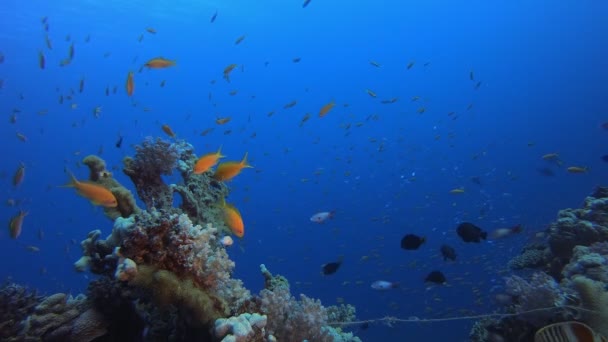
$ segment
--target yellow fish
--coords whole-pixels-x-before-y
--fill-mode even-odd
[[[449,191],[451,192],[449,193],[454,194],[464,194],[465,192],[464,188],[456,188]]]

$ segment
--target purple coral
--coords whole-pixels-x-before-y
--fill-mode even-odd
[[[170,187],[162,181],[161,175],[171,175],[179,157],[179,152],[177,146],[159,138],[155,140],[148,136],[141,145],[135,146],[136,153],[134,158],[128,157],[124,159],[124,167],[123,172],[130,177],[136,188],[140,199],[146,204],[147,208],[171,208],[173,202],[172,191]]]

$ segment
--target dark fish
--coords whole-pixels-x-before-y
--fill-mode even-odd
[[[311,1],[312,0],[305,0],[302,6],[302,8],[306,8],[309,4]]]
[[[608,155],[603,155],[601,158],[602,161],[607,162],[608,162]]]
[[[115,145],[117,148],[121,148],[121,147],[123,140],[123,136],[121,135],[119,135],[119,137]]]
[[[0,65],[2,62],[3,64],[5,60],[5,56],[4,54],[0,52]]]
[[[476,184],[480,186],[482,186],[482,184],[480,176],[474,176],[470,178],[471,181]]]
[[[342,260],[340,260],[336,262],[333,262],[322,265],[322,273],[325,275],[330,275],[335,273],[339,268],[341,266]]]
[[[449,259],[453,261],[456,260],[456,255],[457,257],[455,250],[450,246],[445,244],[441,246],[440,251],[443,257],[443,258],[445,262],[448,258]]]
[[[369,323],[367,322],[362,322],[364,323],[360,324],[359,329],[362,330],[367,330],[369,327]]]
[[[551,177],[555,176],[555,173],[551,169],[547,167],[542,167],[544,168],[538,168],[537,171],[538,171],[540,175],[547,177]]]
[[[487,239],[487,233],[480,228],[469,222],[465,222],[458,225],[457,229],[457,233],[460,238],[465,242],[473,242],[477,243],[481,242],[481,239]]]
[[[301,61],[301,58],[299,57],[295,57],[297,58],[294,58],[291,60],[295,63],[297,63]]]
[[[407,234],[402,238],[401,243],[401,247],[402,249],[411,250],[415,250],[419,248],[426,240],[424,237],[420,237],[416,235],[411,234]]]
[[[425,282],[430,282],[438,284],[442,284],[446,283],[446,279],[442,272],[438,271],[431,271],[433,272],[429,273],[425,279]]]
[[[217,10],[212,16],[210,20],[211,24],[212,22],[213,24],[216,19],[218,14]]]

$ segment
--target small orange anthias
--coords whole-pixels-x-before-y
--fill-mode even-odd
[[[219,163],[219,159],[225,157],[225,156],[221,154],[221,146],[217,152],[208,153],[200,157],[195,164],[193,168],[193,174],[201,174],[207,171]]]
[[[92,204],[96,205],[100,205],[104,207],[117,207],[118,203],[115,197],[111,191],[104,187],[95,183],[85,182],[78,181],[73,174],[69,173],[71,178],[71,182],[67,184],[63,187],[71,187],[76,189],[77,193],[83,197],[87,198]]]
[[[144,66],[149,68],[151,69],[155,69],[166,68],[171,67],[176,65],[176,63],[174,60],[170,60],[162,57],[155,57],[157,58],[153,58],[144,64]]]
[[[226,181],[230,180],[239,174],[243,168],[253,168],[247,162],[247,157],[248,153],[245,153],[243,159],[239,162],[235,161],[231,161],[220,164],[217,168],[213,177],[215,179],[219,181]]]

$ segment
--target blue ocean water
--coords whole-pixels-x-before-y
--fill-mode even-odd
[[[85,179],[89,171],[79,163],[86,154],[101,154],[120,182],[135,190],[121,170],[122,162],[146,136],[166,137],[160,127],[166,123],[201,154],[221,149],[225,155],[237,161],[246,151],[254,168],[246,170],[230,183],[230,201],[240,209],[246,224],[246,236],[229,251],[237,265],[235,276],[256,292],[263,287],[259,263],[290,279],[293,293],[319,298],[328,306],[343,300],[356,306],[358,319],[389,317],[439,318],[490,313],[497,309],[490,290],[501,285],[507,263],[534,234],[543,230],[562,208],[577,207],[596,185],[606,184],[608,131],[601,125],[608,120],[607,81],[608,4],[598,1],[473,1],[454,3],[443,1],[311,1],[304,9],[300,0],[228,1],[4,1],[0,5],[0,80],[1,137],[4,155],[0,163],[1,201],[16,200],[17,206],[1,205],[0,216],[7,223],[20,209],[28,212],[20,238],[10,239],[7,228],[0,231],[1,276],[46,292],[82,292],[93,275],[76,273],[72,265],[81,255],[79,243],[94,228],[109,234],[112,225],[103,212],[61,185],[67,183],[66,168]],[[473,320],[455,322],[375,324],[357,334],[364,340],[466,338]],[[463,243],[455,233],[456,225],[466,219],[489,231],[521,223],[526,230],[514,238],[472,245]],[[406,232],[426,236],[427,242],[417,251],[403,251],[398,244]],[[142,64],[157,55],[176,60],[175,68],[139,71]],[[430,286],[422,281],[431,270],[441,270],[449,280],[446,286]],[[442,243],[453,245],[459,256],[455,263],[444,262],[437,251]],[[400,282],[400,288],[384,292],[373,291],[369,284],[378,279]],[[319,266],[343,256],[344,262],[336,274],[323,277]],[[315,212],[335,210],[335,217],[321,225],[308,220]],[[27,169],[23,184],[15,188],[10,181],[22,161]],[[124,85],[129,70],[135,73],[135,93],[128,98]],[[337,105],[323,118],[317,116],[321,107],[333,100]],[[541,159],[548,153],[558,153],[563,166]],[[75,55],[69,65],[60,66],[73,43]],[[222,78],[225,66],[237,64],[228,82]],[[586,174],[567,173],[568,166],[588,167]],[[216,125],[216,117],[232,117],[226,125]],[[39,52],[45,54],[45,69],[39,68]],[[114,147],[120,135],[125,137],[121,148]],[[456,188],[464,188],[464,194],[450,194]],[[48,33],[40,20],[48,17]],[[40,252],[28,251],[27,246],[37,246]]]

